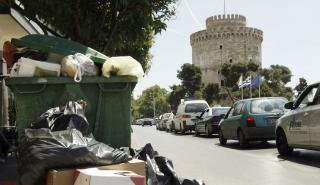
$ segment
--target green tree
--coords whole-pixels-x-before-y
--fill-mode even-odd
[[[224,63],[222,66],[221,70],[221,74],[225,77],[226,85],[228,87],[233,87],[237,84],[236,83],[241,75],[241,74],[244,76],[248,76],[250,72],[257,72],[259,68],[259,65],[253,62],[239,62],[235,63]]]
[[[202,94],[204,98],[208,103],[210,105],[212,104],[213,100],[217,100],[219,99],[219,95],[220,89],[219,84],[215,83],[210,83],[206,85],[203,89]]]
[[[190,97],[195,95],[195,92],[199,90],[200,90],[202,84],[201,81],[201,73],[200,68],[192,64],[186,63],[181,67],[181,70],[178,70],[177,78],[181,80],[182,85],[186,92],[186,95]]]
[[[181,99],[184,99],[186,94],[186,90],[181,86],[183,85],[174,85],[170,87],[171,89],[172,90],[168,96],[167,100],[169,103],[171,107],[171,111],[174,112],[178,111],[177,110],[177,108],[180,103]]]
[[[130,55],[141,63],[145,70],[149,68],[151,57],[149,51],[153,43],[153,35],[157,34],[166,29],[166,21],[170,19],[175,13],[175,4],[177,0],[158,0],[154,1],[138,0],[74,0],[70,1],[60,0],[47,1],[39,0],[19,0],[21,6],[12,0],[3,0],[0,2],[10,2],[11,7],[15,9],[23,15],[35,22],[38,23],[45,33],[49,32],[60,37],[65,37],[91,47],[109,56],[113,56]]]
[[[302,77],[303,78],[299,78],[299,83],[296,87],[295,85],[294,91],[295,89],[298,93],[298,95],[300,95],[304,89],[308,86],[306,79]]]
[[[267,68],[262,70],[262,74],[267,82],[269,84],[273,87],[277,86],[280,84],[285,85],[289,82],[291,81],[292,74],[289,68],[285,66],[276,64],[278,65],[271,65],[269,69]]]
[[[140,116],[141,117],[153,117],[154,115],[153,108],[155,102],[155,110],[156,116],[158,116],[166,112],[170,112],[170,106],[167,100],[168,93],[166,89],[162,88],[161,88],[157,85],[150,87],[143,91],[141,96],[137,99],[137,109]],[[155,101],[153,103],[153,97]]]
[[[268,86],[272,89],[274,97],[275,96],[283,96],[290,100],[293,96],[293,92],[292,88],[286,87],[285,85],[291,81],[292,74],[289,68],[285,66],[281,65],[271,65],[270,68],[263,69],[262,71],[262,75],[264,78]]]

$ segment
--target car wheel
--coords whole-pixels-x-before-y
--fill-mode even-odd
[[[221,129],[220,128],[218,134],[219,132],[219,139],[220,145],[226,145],[227,141],[228,140],[224,138],[223,134]]]
[[[248,143],[247,139],[246,139],[244,134],[242,130],[239,130],[238,133],[238,138],[239,144],[241,148],[245,148],[246,147]]]
[[[207,125],[205,128],[205,136],[207,137],[211,136],[211,133],[209,133],[209,130]]]
[[[276,144],[278,151],[281,156],[288,156],[292,154],[293,150],[293,148],[288,146],[288,144],[287,139],[283,130],[281,129],[279,129],[276,133]]]

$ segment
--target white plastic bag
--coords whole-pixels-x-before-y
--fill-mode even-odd
[[[124,56],[120,57],[112,57],[107,60],[103,65],[102,72],[104,77],[110,77],[111,74],[114,74],[120,76],[132,76],[139,77],[137,78],[143,77],[144,73],[143,69],[140,63],[130,56]]]
[[[92,60],[88,57],[80,53],[76,53],[75,55],[70,55],[63,58],[62,63],[62,75],[65,76],[74,77],[74,81],[79,82],[82,80],[82,76],[94,76],[98,75],[98,71],[99,72],[97,67]]]

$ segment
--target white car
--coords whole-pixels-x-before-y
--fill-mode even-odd
[[[173,128],[175,133],[181,132],[183,135],[186,131],[190,131],[194,130],[195,126],[195,121],[197,121],[197,117],[195,116],[198,116],[205,110],[209,107],[208,103],[204,100],[189,100],[185,101],[183,99],[178,107],[176,115],[174,119],[174,128]]]
[[[320,81],[319,83],[313,84],[307,87],[300,95],[295,102],[288,102],[285,106],[286,109],[292,109],[285,114],[285,115],[278,119],[276,127],[276,143],[279,154],[283,156],[287,156],[291,154],[294,148],[299,148],[316,150],[320,150],[320,99],[319,95],[320,91],[319,89]]]
[[[168,132],[174,131],[173,130],[174,126],[174,116],[176,116],[172,113],[169,113],[170,115],[167,120],[166,122],[165,120],[166,130]]]

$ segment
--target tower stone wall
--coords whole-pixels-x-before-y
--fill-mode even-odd
[[[261,46],[263,39],[263,32],[259,29],[248,27],[246,25],[246,19],[244,16],[231,14],[232,15],[220,15],[207,18],[206,23],[206,30],[199,31],[191,34],[190,39],[192,50],[192,63],[201,68],[202,76],[202,80],[204,84],[213,83],[221,83],[222,79],[220,72],[220,69],[223,63],[230,62],[230,63],[237,62],[247,62],[251,61],[261,65]]]

